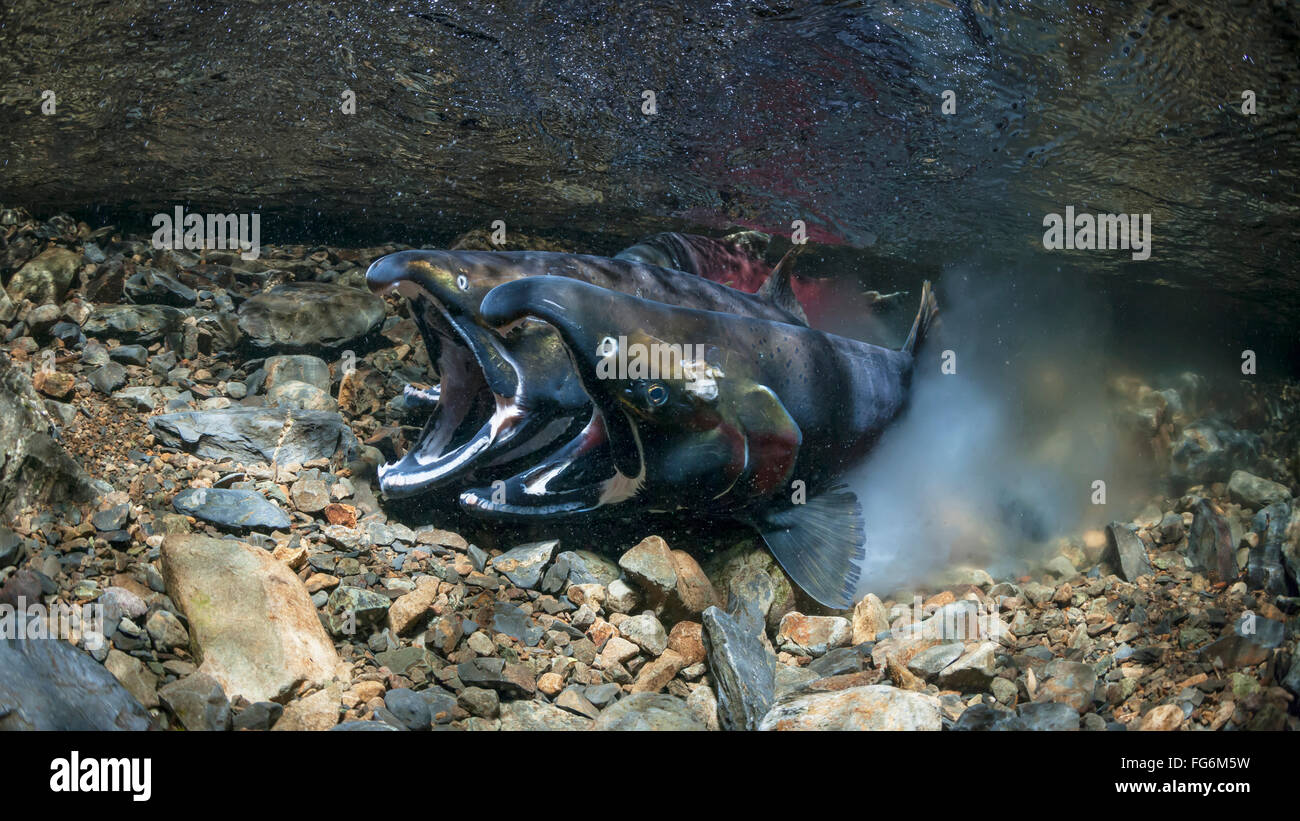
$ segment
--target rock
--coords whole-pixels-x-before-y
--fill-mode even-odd
[[[380,298],[359,289],[324,282],[291,282],[278,285],[245,301],[238,310],[239,327],[253,347],[285,351],[340,347],[358,340],[374,331],[385,317],[385,304]]]
[[[328,364],[318,357],[307,355],[281,355],[268,357],[263,364],[265,375],[262,388],[269,393],[274,388],[284,383],[295,382],[305,383],[326,393],[330,391],[332,381]]]
[[[304,382],[290,381],[278,384],[267,392],[267,405],[271,407],[302,410],[327,412],[336,410],[338,406],[329,393]]]
[[[682,656],[687,666],[693,665],[705,661],[707,655],[704,644],[702,623],[683,621],[675,624],[668,634],[668,648]]]
[[[569,583],[574,584],[595,583],[593,584],[607,585],[619,577],[620,573],[618,565],[604,556],[584,550],[563,552],[556,560],[563,559],[569,568],[567,579]]]
[[[660,657],[646,663],[637,673],[631,687],[631,692],[635,693],[646,692],[659,692],[682,670],[687,666],[682,656],[672,650],[665,650]]]
[[[1218,421],[1203,418],[1185,427],[1180,431],[1178,440],[1173,443],[1170,474],[1177,490],[1187,486],[1228,480],[1233,469],[1254,467],[1259,460],[1261,439],[1255,434],[1236,430]]]
[[[327,628],[336,636],[352,635],[375,627],[385,620],[391,601],[388,597],[370,590],[349,586],[339,586],[329,595],[325,610]]]
[[[1096,674],[1092,667],[1083,663],[1056,659],[1049,662],[1044,669],[1043,674],[1044,680],[1033,699],[1036,702],[1057,702],[1067,704],[1079,715],[1090,712],[1097,682]]]
[[[995,642],[989,641],[968,649],[963,656],[938,673],[938,683],[941,688],[959,690],[963,692],[988,691],[995,672],[995,654],[1000,646]]]
[[[189,647],[189,633],[176,616],[169,612],[162,610],[156,610],[149,615],[145,625],[145,629],[157,649],[167,651],[180,647]]]
[[[433,577],[423,577],[416,580],[416,589],[401,596],[394,600],[388,610],[388,624],[393,633],[400,636],[420,629],[425,623],[426,617],[438,594],[439,580]],[[452,647],[459,638],[459,631],[457,631]],[[448,653],[453,648],[449,647],[444,650]]]
[[[555,699],[555,705],[578,715],[591,719],[598,717],[599,709],[574,688],[570,687],[562,691]]]
[[[0,356],[0,450],[5,456],[0,462],[0,512],[7,518],[23,508],[30,507],[48,510],[63,502],[88,502],[101,494],[94,483],[57,441],[55,430],[40,398],[26,374],[5,356]]]
[[[1145,731],[1172,731],[1180,728],[1184,720],[1184,713],[1182,707],[1176,704],[1165,704],[1153,708],[1143,717],[1140,730]]]
[[[110,649],[104,663],[105,668],[112,673],[140,704],[147,708],[159,707],[157,691],[157,676],[139,659],[115,649]]]
[[[90,373],[87,379],[94,388],[105,395],[110,395],[126,384],[127,375],[124,367],[117,363],[111,362],[96,369]]]
[[[1235,545],[1228,522],[1208,499],[1199,499],[1192,508],[1194,519],[1188,535],[1187,555],[1191,568],[1216,573],[1219,580],[1228,581],[1236,578],[1238,574],[1235,557]]]
[[[852,635],[851,642],[855,645],[874,641],[877,633],[885,631],[889,629],[888,613],[880,599],[874,594],[869,593],[855,605],[852,620]]]
[[[91,522],[99,532],[121,530],[127,523],[130,512],[130,504],[122,503],[98,511],[91,515]]]
[[[1289,504],[1279,502],[1270,505],[1258,511],[1252,521],[1251,530],[1257,537],[1256,543],[1250,548],[1245,576],[1248,587],[1253,590],[1264,590],[1269,596],[1284,596],[1288,593],[1287,583],[1288,535],[1291,525],[1292,510]],[[1300,536],[1300,526],[1296,532]]]
[[[148,352],[146,348],[140,345],[122,345],[108,351],[111,361],[126,365],[145,366],[148,361]]]
[[[795,609],[795,593],[790,581],[768,550],[747,542],[710,559],[706,570],[716,589],[728,598],[727,610],[733,613],[737,612],[730,602],[730,598],[751,599],[762,596],[751,603],[761,612],[769,630],[776,630],[785,614]],[[759,584],[755,576],[764,576],[767,584]]]
[[[337,725],[341,709],[342,687],[335,683],[304,698],[292,702],[285,707],[281,717],[272,728],[273,731],[321,731],[331,729]]]
[[[1103,556],[1103,561],[1115,567],[1121,577],[1127,581],[1134,581],[1140,576],[1153,574],[1154,570],[1147,555],[1145,547],[1140,539],[1122,523],[1114,522],[1107,527],[1107,548]]]
[[[503,574],[516,586],[523,589],[536,589],[540,583],[545,569],[559,543],[557,539],[526,544],[512,549],[490,561],[490,567]]]
[[[329,488],[325,481],[319,478],[300,477],[292,486],[290,492],[290,498],[297,510],[306,513],[318,513],[324,511],[330,504],[330,497]]]
[[[681,550],[671,550],[670,554],[672,565],[676,578],[675,587],[667,606],[671,620],[696,617],[708,607],[723,604],[722,600],[698,562],[689,554]]]
[[[1016,711],[983,703],[965,709],[952,728],[956,731],[1079,731],[1080,715],[1068,704],[1052,702],[1021,704]]]
[[[701,685],[690,692],[686,700],[687,706],[694,717],[710,731],[716,731],[720,729],[717,708],[716,696],[710,687]]]
[[[81,264],[81,255],[62,248],[52,247],[26,263],[10,280],[6,290],[10,299],[16,304],[26,299],[37,305],[60,302],[70,287]]]
[[[500,700],[496,691],[492,689],[470,686],[463,689],[457,699],[457,704],[472,715],[487,719],[494,719],[499,715]]]
[[[649,607],[660,613],[671,593],[675,592],[677,580],[672,553],[663,539],[657,536],[649,536],[619,557],[618,565],[641,590]]]
[[[376,720],[367,721],[361,720],[354,720],[341,723],[329,728],[329,731],[366,731],[401,732],[401,729],[384,721]]]
[[[1255,666],[1267,660],[1273,649],[1281,645],[1287,635],[1283,622],[1247,614],[1233,624],[1232,632],[1202,648],[1199,653],[1201,659],[1208,663],[1224,669]]]
[[[231,460],[239,464],[273,463],[277,464],[304,463],[317,459],[338,457],[345,460],[355,458],[359,446],[350,428],[338,413],[270,408],[241,408],[207,411],[188,411],[151,417],[147,423],[163,445],[191,451],[201,458],[216,461]]]
[[[232,722],[232,730],[253,730],[262,731],[269,730],[283,714],[283,706],[273,702],[257,702],[246,707],[242,712],[235,716]]]
[[[127,690],[111,672],[85,652],[62,640],[2,638],[0,642],[0,731],[17,730],[73,731],[146,730],[154,723],[138,699]]]
[[[102,305],[98,306],[82,327],[83,332],[90,337],[114,338],[130,342],[148,343],[160,340],[164,337],[178,332],[185,318],[185,313],[173,307],[158,305]]]
[[[908,671],[925,680],[929,680],[935,677],[941,671],[959,658],[964,653],[964,644],[959,641],[951,641],[938,644],[917,653],[906,665]]]
[[[177,493],[172,504],[178,512],[198,518],[223,528],[235,530],[257,529],[268,530],[289,528],[291,521],[287,514],[256,491],[250,490],[207,488],[191,488]]]
[[[399,688],[388,691],[384,696],[385,706],[401,723],[407,730],[426,730],[430,728],[432,721],[432,715],[429,703],[419,694],[408,688]]]
[[[536,689],[536,681],[532,672],[522,664],[508,664],[502,658],[477,658],[457,665],[457,675],[465,686],[490,688],[509,698],[530,698]]]
[[[66,400],[72,392],[75,386],[75,377],[70,373],[55,371],[37,370],[32,377],[32,385],[39,393],[57,400]]]
[[[181,308],[193,306],[198,300],[197,292],[164,272],[154,269],[141,267],[132,275],[125,280],[123,290],[130,301],[139,304],[163,304]]]
[[[1243,470],[1234,470],[1231,475],[1228,484],[1229,497],[1235,502],[1257,509],[1280,502],[1289,502],[1292,497],[1291,492],[1285,485],[1256,476]]]
[[[208,674],[196,672],[175,681],[159,689],[158,694],[162,703],[176,718],[185,729],[191,731],[227,731],[231,725],[230,705],[219,682]]]
[[[847,645],[851,639],[852,628],[848,619],[836,616],[810,616],[791,611],[782,618],[777,636],[777,643],[779,648],[798,655],[820,656],[832,649]]]
[[[657,656],[661,655],[668,647],[668,636],[662,624],[652,614],[646,613],[641,615],[628,617],[619,623],[618,629],[622,636],[628,639],[650,655]]]
[[[610,731],[703,731],[707,728],[694,715],[684,701],[671,695],[651,693],[636,693],[623,698],[601,712],[592,729]]]
[[[593,724],[592,720],[546,703],[533,701],[512,701],[500,706],[501,731],[543,731],[566,730],[587,730],[592,728]]]
[[[166,536],[161,547],[162,573],[168,595],[186,617],[200,672],[213,675],[229,698],[240,696],[251,702],[283,700],[293,694],[301,684],[320,686],[348,674],[300,581],[289,568],[266,551],[229,539],[220,539],[194,534]]]
[[[838,691],[811,693],[791,696],[774,706],[763,718],[759,725],[760,730],[885,730],[892,731],[941,730],[941,717],[936,699],[887,685],[866,685]]]
[[[775,699],[776,658],[753,629],[717,607],[709,607],[702,613],[704,642],[710,674],[717,689],[719,722],[724,729],[754,730]]]
[[[608,583],[604,593],[604,606],[612,612],[621,613],[631,613],[640,602],[639,593],[621,579],[616,579]],[[579,589],[586,586],[578,585]]]
[[[7,527],[0,526],[0,569],[15,565],[21,560],[24,550],[24,540]]]

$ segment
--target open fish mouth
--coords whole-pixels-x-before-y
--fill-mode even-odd
[[[404,252],[377,259],[367,272],[367,283],[376,294],[394,289],[409,300],[412,316],[439,371],[440,383],[430,391],[406,390],[411,401],[436,404],[416,443],[398,460],[378,468],[379,485],[385,494],[394,498],[412,496],[466,477],[483,464],[497,461],[485,458],[493,447],[505,447],[526,436],[537,436],[545,420],[530,417],[523,404],[519,378],[506,342],[497,332],[474,321],[473,307],[455,303],[435,277],[449,273],[425,262],[417,252]]]
[[[613,501],[619,501],[636,492],[638,480],[628,480],[615,468],[605,420],[601,413],[595,409],[580,433],[533,467],[488,487],[477,487],[464,491],[459,498],[460,506],[470,513],[499,520],[524,520],[590,513]]]

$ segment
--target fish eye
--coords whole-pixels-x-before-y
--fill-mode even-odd
[[[468,281],[467,277],[463,273],[457,277],[456,283],[458,287],[462,290],[468,290]]]
[[[665,403],[668,398],[668,391],[666,387],[659,383],[654,383],[647,388],[646,393],[651,403],[655,406],[659,406]]]

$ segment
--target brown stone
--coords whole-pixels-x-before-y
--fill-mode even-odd
[[[681,656],[685,662],[685,667],[702,662],[706,656],[702,634],[702,626],[699,622],[681,621],[674,625],[669,633],[668,640],[668,648]]]
[[[353,528],[357,527],[357,512],[355,506],[339,503],[329,503],[324,508],[324,514],[327,521],[331,524]]]
[[[400,596],[393,602],[388,611],[388,623],[393,632],[399,635],[403,635],[423,626],[424,618],[429,612],[438,594],[439,579],[432,577],[421,577],[416,582],[416,589]]]
[[[63,400],[67,398],[75,386],[75,379],[72,374],[56,371],[38,370],[33,374],[32,381],[33,386],[40,393],[57,400]]]
[[[631,693],[650,692],[659,692],[683,669],[688,665],[685,658],[673,650],[669,648],[658,658],[645,664],[638,673],[631,687]]]

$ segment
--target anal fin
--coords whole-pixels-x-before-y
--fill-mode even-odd
[[[765,541],[773,555],[798,586],[824,606],[836,609],[850,609],[853,605],[862,561],[865,557],[865,526],[860,505],[855,494],[842,485],[836,485],[798,505],[765,514],[759,526]]]

